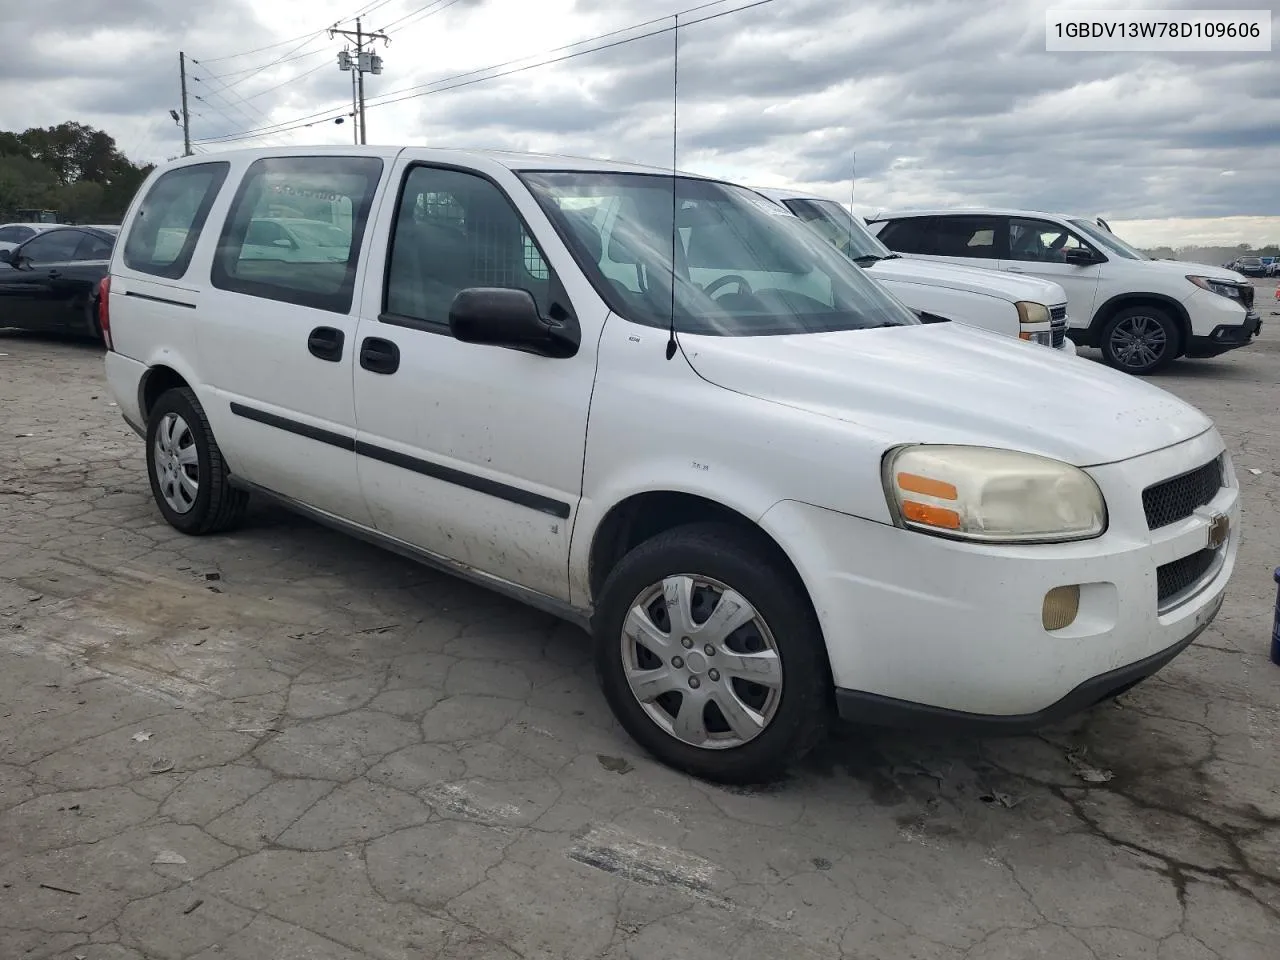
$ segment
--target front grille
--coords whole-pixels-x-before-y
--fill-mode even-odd
[[[1061,348],[1065,339],[1066,327],[1067,307],[1063,305],[1051,307],[1051,344],[1054,349]]]
[[[1252,309],[1254,302],[1255,288],[1251,285],[1244,285],[1239,288],[1241,301],[1247,310]]]
[[[1161,566],[1157,568],[1158,602],[1161,606],[1167,601],[1192,587],[1206,575],[1212,567],[1217,557],[1217,551],[1205,549],[1188,556]]]
[[[1223,485],[1222,462],[1220,456],[1197,469],[1154,485],[1143,491],[1142,497],[1144,510],[1149,529],[1155,530],[1190,516],[1196,508],[1212,501]]]

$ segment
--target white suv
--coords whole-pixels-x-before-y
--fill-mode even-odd
[[[758,192],[798,217],[861,267],[909,307],[926,314],[965,323],[1053,348],[1068,357],[1076,354],[1074,343],[1067,337],[1067,297],[1061,285],[1032,277],[994,275],[988,271],[951,265],[929,263],[892,252],[868,230],[863,220],[834,200],[788,190],[755,188]]]
[[[1148,258],[1096,222],[1086,218],[1027,211],[968,209],[882,213],[868,219],[869,228],[893,251],[916,257],[1040,277],[1059,283],[1067,292],[1071,324],[1068,335],[1080,345],[1100,348],[1107,363],[1135,375],[1153,373],[1180,356],[1208,358],[1251,343],[1261,328],[1261,317],[1253,311],[1254,288],[1242,274],[1216,266]]]
[[[1178,654],[1216,616],[1237,555],[1240,491],[1220,434],[1203,414],[1153,385],[959,323],[925,323],[807,227],[741,186],[621,164],[555,157],[391,147],[288,148],[185,158],[154,170],[131,205],[100,299],[110,388],[125,418],[143,436],[151,489],[160,514],[180,532],[209,535],[238,521],[251,494],[275,500],[318,520],[516,597],[590,628],[604,693],[624,728],[659,759],[698,776],[738,782],[772,778],[812,746],[831,715],[895,723],[938,722],[1001,730],[1028,728],[1083,709],[1149,675]],[[306,219],[344,234],[312,259],[267,258],[245,238],[256,218]]]

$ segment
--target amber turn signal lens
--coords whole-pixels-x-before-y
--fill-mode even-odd
[[[1064,629],[1073,623],[1079,613],[1080,589],[1078,585],[1055,587],[1045,595],[1042,608],[1042,625],[1047,632]]]
[[[953,510],[909,500],[903,500],[902,505],[902,514],[905,519],[913,522],[943,529],[958,530],[961,525],[961,519],[959,513]]]
[[[920,494],[946,500],[957,500],[957,488],[952,484],[916,474],[905,472],[898,472],[896,480],[901,490]]]

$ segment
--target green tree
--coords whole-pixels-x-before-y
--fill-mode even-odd
[[[0,211],[11,211],[26,207],[55,209],[63,220],[115,219],[122,216],[137,189],[153,168],[135,165],[121,152],[109,134],[79,122],[65,122],[55,126],[28,129],[22,132],[0,131]]]

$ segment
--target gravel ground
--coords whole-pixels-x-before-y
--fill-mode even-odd
[[[0,333],[0,958],[291,960],[449,958],[977,958],[1274,959],[1280,926],[1280,669],[1266,660],[1280,547],[1280,318],[1271,315],[1273,282],[1258,281],[1266,326],[1254,346],[1212,361],[1182,361],[1157,381],[1215,417],[1240,470],[1246,519],[1239,565],[1220,618],[1182,657],[1116,702],[1038,736],[986,741],[841,731],[786,782],[763,790],[726,790],[683,777],[642,757],[613,721],[593,682],[586,636],[552,619],[279,511],[259,507],[238,533],[188,540],[163,524],[149,496],[140,444],[109,403],[98,349],[82,344]]]

